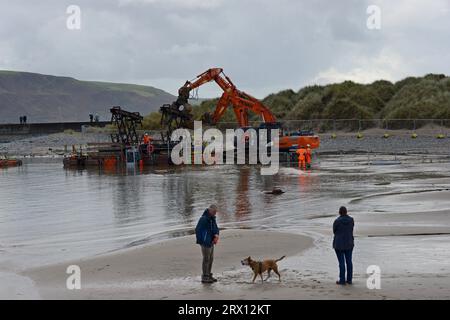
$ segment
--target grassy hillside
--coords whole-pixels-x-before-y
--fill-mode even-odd
[[[383,80],[376,81],[370,84],[360,84],[349,81],[321,86],[317,85],[304,87],[296,92],[290,89],[266,96],[262,101],[275,115],[280,120],[334,119],[422,119],[427,118],[450,119],[450,78],[444,75],[430,74],[423,77],[409,77],[395,83]],[[194,107],[194,113],[197,119],[206,111],[210,111],[214,109],[217,99],[202,102],[199,106]],[[234,115],[228,111],[222,121],[234,121]],[[152,124],[157,124],[158,114],[152,114],[147,119],[153,119]],[[253,120],[259,118],[252,115]]]
[[[360,84],[349,81],[341,83],[322,86],[312,86],[303,88],[296,92],[289,90],[268,96],[262,101],[281,119],[385,119],[442,118],[450,118],[450,78],[443,75],[430,75],[424,77],[416,78],[410,77],[395,83],[382,80],[367,84]]]
[[[89,121],[89,113],[98,113],[103,120],[110,119],[109,108],[114,105],[119,105],[130,111],[137,111],[144,115],[156,110],[163,104],[172,102],[174,98],[171,94],[153,87],[140,85],[87,81],[80,81],[74,78],[54,76],[23,72],[5,71],[0,71],[0,123],[17,123],[20,116],[27,115],[28,122]]]

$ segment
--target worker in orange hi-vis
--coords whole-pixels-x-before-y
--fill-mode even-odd
[[[146,144],[150,144],[151,140],[151,137],[147,134],[149,133],[145,133],[144,137],[143,138],[143,143]]]
[[[311,168],[312,156],[312,152],[309,144],[307,144],[307,146],[305,156],[306,164],[306,168],[309,169]]]
[[[296,152],[298,156],[298,164],[299,168],[304,169],[306,169],[306,150],[302,145]]]

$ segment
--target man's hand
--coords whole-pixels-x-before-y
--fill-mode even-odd
[[[214,234],[213,243],[215,246],[217,244],[219,239],[219,235],[216,234],[215,236]]]

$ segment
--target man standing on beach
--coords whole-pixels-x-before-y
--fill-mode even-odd
[[[204,212],[200,218],[198,222],[195,230],[196,234],[196,243],[200,245],[203,258],[202,267],[202,283],[212,283],[218,281],[213,276],[211,272],[213,260],[214,250],[214,245],[217,244],[219,236],[219,229],[217,225],[216,220],[217,207],[214,205],[210,205]]]
[[[334,239],[333,240],[333,247],[335,250],[338,259],[339,265],[339,281],[335,282],[339,285],[352,284],[353,267],[352,262],[352,253],[354,245],[353,228],[354,230],[354,222],[353,218],[348,215],[346,207],[341,206],[339,210],[339,217],[334,221],[333,226]],[[347,277],[345,277],[346,265],[347,267]]]

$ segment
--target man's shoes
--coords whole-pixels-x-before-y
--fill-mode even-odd
[[[212,274],[207,277],[203,278],[202,279],[202,283],[213,283],[218,281],[217,279],[212,276]]]
[[[336,284],[339,285],[346,285],[346,283],[344,282],[336,281]]]
[[[213,282],[217,282],[218,281],[215,277],[214,279],[212,272],[211,275],[210,273],[208,278],[212,280]]]
[[[214,283],[215,281],[210,278],[205,278],[207,279],[202,279],[202,281],[200,282],[209,284],[211,283]]]
[[[352,281],[348,281],[346,282],[348,285],[352,285]]]

